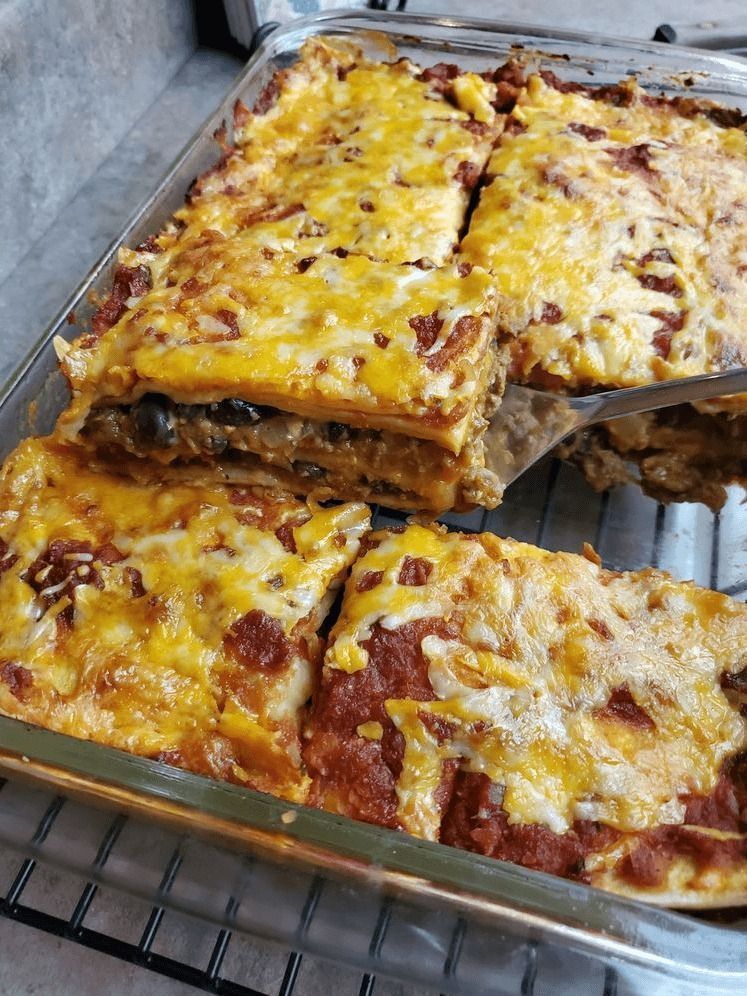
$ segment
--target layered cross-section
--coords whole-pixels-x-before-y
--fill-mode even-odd
[[[88,337],[71,349],[62,344],[62,366],[73,387],[73,404],[61,418],[60,429],[69,440],[78,437],[99,449],[118,450],[167,462],[203,459],[234,481],[279,484],[295,492],[384,501],[392,505],[440,510],[499,501],[500,483],[485,470],[481,436],[501,368],[494,340],[495,293],[489,275],[477,268],[450,266],[434,269],[375,262],[363,256],[324,255],[301,260],[289,253],[258,252],[239,237],[210,241],[182,256],[170,286],[154,287],[132,303],[118,323],[100,338]]]
[[[407,60],[390,63],[368,60],[357,46],[316,39],[305,46],[298,64],[274,76],[252,112],[237,104],[234,141],[216,167],[195,181],[185,205],[163,231],[134,250],[122,249],[112,291],[94,316],[91,330],[70,350],[60,342],[62,366],[73,388],[73,404],[59,424],[64,439],[170,463],[203,460],[229,479],[342,498],[359,498],[430,511],[498,504],[502,486],[485,468],[481,436],[501,388],[504,362],[495,338],[496,295],[488,273],[452,257],[468,215],[468,205],[503,118],[495,111],[496,83],[449,66],[424,71]]]
[[[747,893],[747,838],[743,812],[747,796],[747,725],[741,713],[747,658],[747,606],[655,571],[624,574],[600,569],[591,549],[586,557],[550,552],[492,535],[468,536],[411,525],[403,531],[371,533],[348,582],[340,617],[332,632],[304,755],[313,779],[312,800],[329,810],[659,902],[705,905],[744,900]]]
[[[141,483],[89,468],[87,455],[41,440],[28,440],[7,459],[0,484],[0,709],[6,715],[298,801],[305,800],[309,783],[301,760],[300,727],[321,651],[317,630],[369,524],[368,508],[352,504],[312,510],[303,503],[252,490],[208,485],[185,475],[181,480]]]

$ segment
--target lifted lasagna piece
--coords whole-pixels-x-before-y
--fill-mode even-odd
[[[650,97],[633,82],[596,90],[562,82],[548,73],[530,77],[487,168],[489,178],[462,245],[465,258],[492,271],[502,298],[501,322],[515,337],[511,376],[524,383],[570,392],[633,386],[747,365],[747,135],[739,113],[705,103]],[[595,434],[610,449],[639,461],[644,486],[658,497],[703,500],[715,507],[724,502],[723,482],[747,477],[747,395],[619,421]],[[622,471],[621,459],[605,461],[597,441],[584,455],[588,472],[602,487]]]
[[[112,291],[93,317],[92,329],[71,352],[61,342],[62,363],[75,395],[59,426],[69,441],[81,432],[90,445],[173,462],[202,459],[236,482],[278,485],[297,493],[368,499],[432,512],[498,503],[502,486],[485,468],[481,437],[503,380],[494,338],[495,294],[487,273],[452,260],[469,202],[503,118],[495,112],[496,84],[448,65],[423,71],[405,59],[390,63],[371,61],[354,45],[317,39],[307,43],[298,64],[275,75],[253,111],[237,105],[233,147],[223,133],[224,158],[193,185],[186,205],[164,231],[133,250],[121,249]]]
[[[0,711],[6,715],[298,801],[305,800],[309,785],[301,760],[299,730],[321,646],[316,633],[343,573],[356,554],[370,515],[362,504],[312,510],[294,499],[203,484],[193,478],[145,486],[109,473],[90,470],[85,455],[38,439],[24,442],[6,461],[0,482]]]
[[[627,575],[601,569],[591,549],[586,557],[550,552],[492,535],[468,536],[413,525],[402,531],[371,533],[347,583],[341,615],[333,629],[305,747],[314,803],[336,812],[661,903],[700,906],[747,902],[747,725],[741,711],[747,671],[747,606],[652,570]]]
[[[73,348],[60,344],[62,367],[73,387],[73,403],[59,423],[68,440],[81,436],[100,450],[116,450],[169,462],[203,458],[235,482],[276,483],[299,494],[314,491],[325,497],[372,499],[397,506],[436,510],[480,504],[495,505],[500,497],[500,483],[485,470],[481,438],[500,367],[494,340],[495,295],[489,275],[477,268],[451,266],[434,269],[374,262],[362,256],[326,255],[301,259],[289,253],[258,252],[238,236],[208,242],[184,254],[172,273],[173,286],[155,287],[131,302],[119,322],[99,338],[85,337]]]
[[[208,229],[231,235],[245,229],[258,244],[298,252],[302,256],[340,248],[393,262],[428,260],[437,266],[449,259],[462,227],[471,192],[480,176],[503,118],[495,112],[496,84],[451,66],[424,71],[405,58],[393,63],[369,60],[357,46],[340,40],[311,39],[304,44],[299,62],[274,76],[251,112],[240,103],[235,111],[233,148],[225,143],[225,156],[216,168],[198,179],[190,192],[189,205],[176,214],[184,229],[177,237],[182,246]]]

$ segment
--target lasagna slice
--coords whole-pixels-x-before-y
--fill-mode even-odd
[[[0,482],[0,709],[5,715],[298,801],[306,799],[309,783],[301,760],[300,725],[320,655],[319,628],[343,574],[355,555],[370,518],[366,506],[350,504],[324,510],[263,492],[204,484],[193,477],[143,484],[89,467],[87,455],[38,438],[23,442],[5,463]]]
[[[234,141],[215,168],[196,181],[174,221],[134,250],[121,249],[112,291],[93,317],[92,328],[72,349],[60,342],[61,363],[73,390],[73,404],[59,424],[64,440],[83,439],[91,448],[174,463],[202,460],[231,481],[281,486],[296,493],[369,500],[433,512],[498,504],[502,487],[484,466],[482,435],[501,389],[505,359],[495,343],[495,292],[487,272],[452,259],[471,197],[502,121],[497,83],[446,65],[424,71],[408,61],[372,62],[354,44],[309,40],[298,63],[274,76],[252,112],[237,105]]]
[[[101,336],[85,336],[73,348],[60,341],[61,365],[73,388],[72,406],[60,417],[59,430],[66,439],[80,438],[98,451],[149,457],[165,463],[204,460],[231,481],[278,485],[298,493],[316,492],[323,497],[371,499],[391,505],[436,510],[499,502],[501,484],[484,469],[482,435],[502,370],[494,339],[495,294],[489,274],[475,267],[450,265],[435,269],[370,261],[366,256],[330,254],[300,259],[292,253],[259,252],[240,235],[211,239],[183,254],[170,270],[170,280],[130,300],[121,319]]]
[[[305,757],[313,782],[310,801],[331,811],[660,903],[687,906],[725,905],[747,901],[747,725],[743,714],[747,669],[747,606],[653,570],[625,574],[603,570],[589,547],[586,557],[548,551],[490,534],[471,536],[411,524],[408,528],[370,534],[348,580],[340,617],[333,628],[306,741]]]
[[[450,259],[464,221],[471,192],[480,176],[503,118],[495,111],[496,84],[452,67],[423,70],[405,58],[392,63],[369,60],[357,46],[340,40],[311,39],[304,44],[299,62],[274,76],[251,112],[240,102],[235,109],[233,147],[223,138],[225,153],[219,164],[193,184],[186,207],[177,213],[179,248],[211,229],[227,236],[248,229],[257,245],[299,252],[301,257],[341,249],[393,262],[425,260],[438,266]],[[160,242],[164,248],[171,244],[168,236]]]
[[[542,74],[529,77],[487,168],[488,179],[462,245],[464,258],[491,271],[501,297],[500,322],[515,336],[510,377],[515,380],[555,391],[574,393],[633,386],[747,365],[747,136],[740,113],[701,102],[651,97],[632,81],[595,90]],[[716,508],[724,501],[723,484],[747,477],[747,397],[737,396],[620,420],[594,432],[577,454],[593,482],[602,487],[626,475],[621,457],[638,462],[644,488],[661,499],[699,499]]]

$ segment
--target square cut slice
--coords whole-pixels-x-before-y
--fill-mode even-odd
[[[533,75],[519,98],[487,170],[489,178],[462,246],[466,258],[492,272],[502,297],[501,317],[516,335],[514,375],[542,384],[544,374],[561,388],[630,387],[662,379],[695,375],[745,363],[747,292],[744,228],[747,223],[747,136],[741,128],[718,125],[704,110],[686,115],[676,104],[650,97],[632,81],[599,93],[561,89]],[[736,399],[725,408],[745,403]]]
[[[81,433],[90,446],[169,462],[208,461],[221,478],[327,497],[361,499],[434,512],[499,503],[502,484],[485,468],[482,435],[501,389],[503,365],[494,341],[495,295],[488,274],[452,261],[471,198],[502,122],[496,82],[443,64],[424,70],[407,60],[377,61],[346,40],[309,39],[296,65],[275,74],[251,111],[238,102],[231,145],[225,127],[218,132],[224,156],[191,186],[185,205],[164,229],[134,249],[120,249],[112,290],[93,316],[92,327],[71,352],[60,342],[61,362],[73,389],[73,405],[60,422],[61,437],[72,442]]]
[[[596,89],[564,83],[547,73],[529,78],[487,167],[488,179],[461,247],[466,259],[491,271],[501,298],[500,322],[514,336],[510,378],[552,390],[572,392],[635,386],[747,365],[747,136],[738,112],[704,102],[650,96],[633,81]],[[715,507],[724,501],[723,482],[747,478],[747,394],[622,420],[596,432],[608,448],[640,461],[643,483],[655,497],[704,500]],[[620,460],[606,460],[597,447],[585,459],[588,475],[602,487],[625,474]]]
[[[356,553],[370,520],[367,507],[353,504],[313,510],[299,501],[256,491],[204,484],[192,477],[143,484],[88,466],[88,454],[31,438],[7,458],[0,483],[0,709],[5,715],[298,801],[304,801],[309,787],[300,754],[300,728],[321,651],[317,633],[342,575]]]
[[[358,46],[335,39],[311,39],[304,44],[299,62],[274,76],[251,112],[240,102],[235,110],[233,147],[223,138],[226,153],[218,165],[195,182],[187,205],[176,216],[185,227],[178,239],[183,244],[210,228],[228,236],[249,229],[258,243],[306,255],[340,248],[391,262],[413,262],[423,258],[438,266],[450,258],[464,222],[471,191],[476,186],[503,118],[495,112],[496,85],[475,74],[461,72],[454,66],[425,70],[405,59],[387,63],[368,58]],[[303,244],[310,239],[313,248],[303,252]]]
[[[277,484],[307,493],[314,488],[330,496],[364,498],[435,510],[500,500],[499,484],[485,471],[481,437],[494,388],[500,391],[501,365],[494,339],[495,295],[490,276],[477,268],[450,266],[434,269],[374,262],[364,257],[327,255],[302,259],[287,253],[258,252],[239,236],[209,242],[183,256],[172,286],[154,287],[131,301],[118,323],[99,337],[85,336],[72,347],[60,342],[62,367],[73,388],[73,401],[58,426],[69,441],[81,434],[90,443],[168,462],[202,458],[235,480]]]
[[[705,906],[747,901],[747,838],[743,821],[747,787],[747,725],[741,711],[747,660],[747,606],[652,570],[626,574],[602,570],[589,547],[586,557],[547,551],[489,534],[468,536],[410,524],[405,530],[371,533],[347,583],[340,617],[333,628],[305,747],[314,803],[332,811],[656,901]]]

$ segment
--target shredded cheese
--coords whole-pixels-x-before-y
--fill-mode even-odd
[[[631,80],[624,105],[550,87],[538,76],[531,76],[512,115],[522,129],[505,132],[486,169],[490,177],[461,248],[467,259],[491,271],[501,298],[500,321],[518,337],[514,349],[514,376],[543,383],[542,372],[553,376],[555,386],[635,386],[658,380],[689,376],[745,363],[747,349],[744,317],[747,312],[747,247],[743,235],[747,219],[747,138],[743,129],[719,127],[701,113],[688,117],[650,100]],[[744,410],[745,397],[710,403],[709,410]]]
[[[185,482],[142,484],[89,468],[86,456],[37,438],[25,442],[7,459],[0,484],[0,539],[12,563],[0,573],[3,624],[0,628],[0,711],[56,730],[150,756],[160,756],[222,778],[232,763],[242,770],[241,781],[301,801],[309,785],[300,758],[299,729],[301,711],[309,696],[318,648],[317,630],[340,574],[353,559],[370,517],[365,505],[344,505],[312,511],[298,501]],[[228,651],[225,637],[243,617],[254,612],[278,628],[275,640],[288,639],[288,659],[279,671],[248,666]],[[45,586],[29,568],[41,558],[60,582]],[[300,522],[292,529],[297,552],[289,551],[274,532],[287,522]],[[73,587],[70,579],[81,562],[89,571]],[[91,549],[55,552],[58,543]]]
[[[612,575],[584,557],[547,551],[487,534],[476,538],[412,525],[403,533],[375,533],[376,546],[355,564],[325,662],[326,668],[352,672],[369,666],[365,645],[375,624],[391,632],[417,619],[435,618],[458,623],[460,635],[445,639],[430,634],[421,641],[434,701],[388,700],[385,709],[406,742],[402,771],[398,779],[399,816],[405,829],[436,840],[441,816],[434,797],[444,760],[455,759],[467,770],[486,774],[500,788],[510,823],[541,824],[563,834],[578,819],[601,821],[626,832],[683,822],[682,794],[711,792],[725,759],[747,745],[746,723],[720,686],[721,673],[742,668],[747,644],[747,606],[652,570]],[[426,582],[417,586],[399,583],[404,557],[424,558],[431,566]],[[607,706],[624,686],[645,719],[628,723]],[[422,717],[424,711],[447,722],[453,731],[439,743]],[[379,583],[361,592],[361,581],[370,571],[382,575]]]

